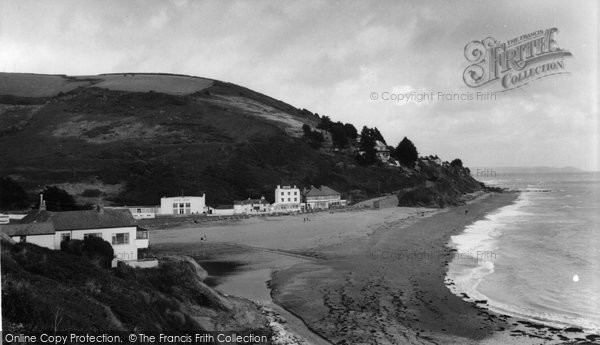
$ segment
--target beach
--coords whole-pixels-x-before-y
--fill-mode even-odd
[[[212,283],[220,292],[247,298],[272,309],[292,321],[287,323],[288,330],[311,343],[384,344],[453,344],[552,343],[581,336],[575,333],[572,338],[563,332],[494,313],[486,309],[485,301],[469,302],[451,292],[447,285],[454,284],[446,279],[447,263],[458,253],[447,245],[451,236],[458,234],[469,224],[481,219],[488,213],[513,202],[518,193],[493,193],[481,196],[463,206],[443,209],[407,208],[363,209],[277,217],[260,217],[209,224],[187,225],[151,232],[152,250],[158,253],[175,253],[194,257],[212,276]]]

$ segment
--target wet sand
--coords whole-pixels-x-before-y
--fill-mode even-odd
[[[289,330],[315,343],[356,344],[549,344],[562,342],[565,333],[489,312],[482,303],[479,307],[451,293],[444,281],[448,262],[454,253],[446,246],[450,236],[461,232],[466,225],[484,217],[487,213],[515,201],[517,193],[485,195],[463,206],[439,210],[407,208],[393,208],[378,210],[359,210],[336,213],[309,214],[310,222],[304,220],[305,215],[268,218],[255,218],[217,224],[152,231],[151,242],[154,250],[193,256],[200,263],[231,262],[230,268],[214,273],[216,288],[224,293],[248,298],[279,310],[279,315],[289,319]],[[271,275],[269,295],[266,281]],[[200,239],[204,236],[209,238],[202,245]],[[273,305],[272,300],[285,311]],[[569,339],[582,336],[573,334]]]

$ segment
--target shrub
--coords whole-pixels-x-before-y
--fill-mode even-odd
[[[68,253],[76,255],[81,256],[83,252],[83,241],[79,240],[70,240],[66,241],[62,241],[60,245],[61,250]]]
[[[114,257],[114,251],[112,245],[108,242],[99,237],[91,236],[84,239],[83,244],[83,253],[91,259],[99,259],[101,266],[106,268],[110,268],[112,261]]]
[[[87,189],[82,192],[84,193],[80,194],[84,197],[98,197],[102,195],[102,191],[101,191],[97,189]]]

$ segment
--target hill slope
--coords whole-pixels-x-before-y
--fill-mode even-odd
[[[86,258],[59,251],[55,251],[25,243],[11,244],[3,238],[1,242],[2,302],[4,331],[22,332],[62,330],[109,331],[175,331],[204,330],[208,331],[223,330],[254,330],[268,332],[267,321],[255,304],[233,297],[224,297],[204,284],[202,275],[207,275],[191,258],[179,257],[164,258],[157,269],[137,270],[124,266],[113,270],[100,268]]]
[[[0,74],[0,162],[0,175],[10,175],[32,193],[49,184],[58,185],[81,198],[85,189],[100,190],[101,197],[116,203],[157,205],[160,196],[185,194],[192,195],[206,192],[209,204],[229,203],[233,200],[263,195],[272,201],[274,188],[278,184],[295,184],[303,186],[327,184],[357,201],[380,192],[388,192],[426,183],[427,176],[415,170],[357,166],[354,157],[345,153],[314,149],[301,139],[303,123],[315,127],[320,120],[311,113],[240,86],[215,80],[177,75],[151,74],[117,74],[79,77],[24,74]],[[468,182],[469,190],[481,187],[467,175],[461,174]]]

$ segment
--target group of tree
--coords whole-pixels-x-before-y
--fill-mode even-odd
[[[28,195],[22,187],[15,181],[9,177],[0,177],[0,210],[19,210],[24,209],[30,206],[30,200]]]
[[[324,116],[320,117],[320,121],[316,128],[329,132],[331,135],[332,141],[332,145],[337,148],[346,148],[350,144],[351,140],[356,140],[358,136],[358,133],[355,127],[351,123],[333,122],[328,116]]]
[[[302,126],[303,134],[303,138],[307,141],[310,146],[316,149],[321,148],[324,141],[324,138],[321,132],[316,130],[313,131],[309,124],[305,124]]]
[[[31,205],[32,198],[28,194],[15,180],[10,177],[0,177],[0,210],[8,211],[13,210],[21,210],[28,209]],[[44,196],[47,211],[66,211],[92,209],[92,205],[88,204],[84,205],[79,204],[71,194],[60,188],[55,186],[46,186],[42,192]],[[35,208],[39,208],[39,199],[35,203]]]
[[[376,146],[376,142],[379,141],[386,145],[385,140],[380,132],[376,127],[372,128],[366,127],[368,126],[363,126],[360,136],[359,147],[359,151],[361,152],[357,157],[357,161],[362,165],[370,165],[374,164],[378,162]]]

